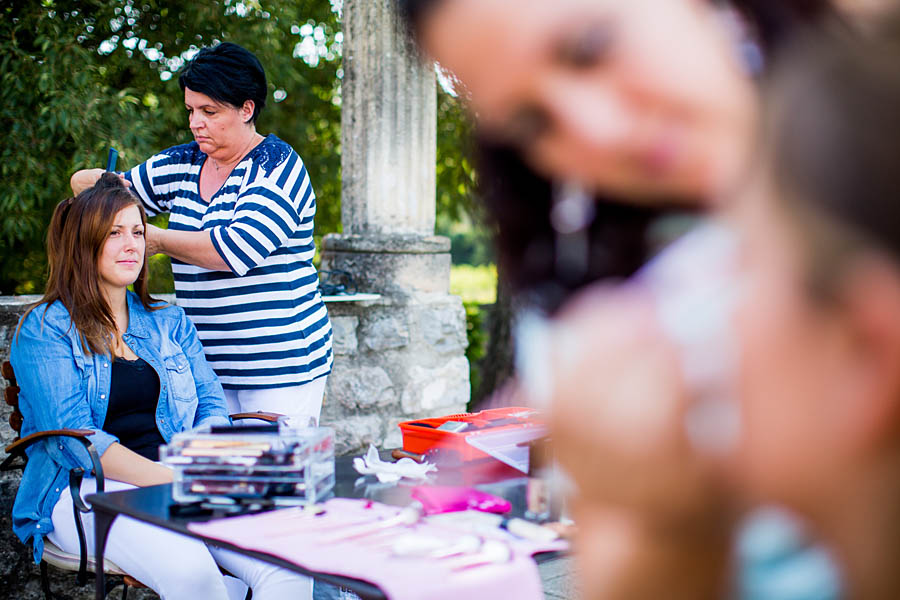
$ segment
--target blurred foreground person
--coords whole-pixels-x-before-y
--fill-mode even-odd
[[[591,360],[558,361],[561,377],[553,399],[558,456],[580,485],[576,517],[582,530],[580,553],[586,597],[727,597],[740,587],[728,561],[729,539],[746,502],[779,503],[807,519],[811,531],[837,557],[847,597],[892,598],[900,596],[900,581],[895,566],[900,540],[900,308],[900,218],[900,162],[894,143],[900,133],[900,28],[895,20],[871,30],[869,40],[845,32],[821,32],[807,39],[779,71],[769,98],[762,157],[737,205],[737,222],[742,233],[743,294],[737,332],[740,343],[740,411],[735,446],[722,456],[709,453],[692,439],[689,417],[700,399],[686,391],[685,374],[670,357],[684,354],[684,348],[661,328],[653,299],[638,285],[614,291],[593,289],[574,301],[559,318],[562,331],[603,331],[603,340],[583,340],[573,353],[571,336],[557,347]],[[603,387],[584,392],[587,382],[603,381]]]
[[[500,276],[518,298],[543,316],[555,314],[576,292],[597,281],[617,281],[635,274],[660,247],[668,215],[707,210],[742,184],[741,175],[756,131],[757,102],[753,80],[802,24],[816,22],[831,15],[827,1],[743,1],[732,3],[744,20],[714,2],[657,0],[564,0],[550,4],[536,0],[404,0],[399,3],[421,47],[463,82],[480,130],[479,174],[488,220],[496,235]],[[601,298],[585,299],[563,310],[574,319],[567,351],[548,359],[544,339],[519,326],[518,347],[526,392],[535,397],[550,384],[570,384],[569,402],[559,413],[565,423],[555,440],[579,487],[578,524],[584,541],[603,540],[609,561],[585,562],[582,577],[602,579],[606,597],[660,597],[684,588],[684,598],[717,594],[728,584],[725,577],[710,587],[708,569],[711,561],[725,569],[729,563],[735,509],[718,488],[726,487],[720,466],[693,457],[693,447],[680,420],[662,439],[655,435],[635,435],[627,420],[654,415],[663,429],[682,408],[653,388],[662,373],[681,385],[676,346],[659,342],[660,332],[640,324],[657,316],[652,297],[630,299],[631,317],[605,310]],[[762,580],[771,581],[780,565],[792,581],[812,582],[819,598],[832,597],[837,586],[822,552],[806,553],[799,539],[783,534],[785,542],[758,554],[768,570]],[[696,541],[693,552],[683,553],[680,544],[662,544],[656,532],[632,526],[624,514],[607,511],[610,498],[625,506],[649,496],[667,512],[662,529],[690,514],[711,524],[705,537],[684,528]],[[720,236],[702,234],[676,253],[691,264],[695,281],[728,279],[734,274],[720,258]],[[631,410],[619,411],[606,400],[616,395],[609,385],[624,372],[634,372]],[[670,577],[631,578],[631,568],[647,562],[671,566]],[[754,584],[747,587],[759,597],[797,597]],[[697,588],[673,585],[696,580]],[[742,564],[742,570],[755,573],[755,565]],[[686,576],[695,571],[705,576],[693,580]],[[607,535],[591,536],[597,526]],[[785,534],[783,521],[774,529]]]
[[[873,28],[867,41],[837,35],[811,41],[786,65],[776,81],[767,122],[765,158],[740,206],[745,235],[746,298],[741,315],[743,429],[740,466],[751,491],[762,500],[781,502],[807,516],[819,536],[833,547],[845,574],[849,598],[900,598],[900,574],[895,565],[900,552],[900,282],[900,104],[900,20],[896,15]]]

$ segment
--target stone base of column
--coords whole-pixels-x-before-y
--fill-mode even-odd
[[[402,445],[397,423],[404,420],[463,412],[470,397],[469,366],[464,354],[467,344],[465,311],[460,298],[449,294],[450,244],[447,238],[436,236],[369,236],[336,234],[326,236],[323,243],[322,269],[340,269],[351,273],[360,293],[380,293],[382,297],[375,301],[327,303],[334,331],[334,369],[328,381],[321,422],[335,429],[337,454],[362,452],[371,442],[380,448],[393,448]]]
[[[449,293],[450,255],[450,239],[442,236],[400,235],[364,235],[330,234],[323,238],[322,269],[348,271],[352,276],[359,292],[374,293],[389,295],[404,295],[414,292]]]

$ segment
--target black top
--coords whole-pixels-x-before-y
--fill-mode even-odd
[[[151,460],[159,460],[158,447],[165,442],[158,429],[155,418],[160,388],[159,377],[153,368],[144,360],[139,358],[133,362],[120,357],[116,357],[113,362],[108,408],[103,430],[119,439],[119,442],[127,448]]]

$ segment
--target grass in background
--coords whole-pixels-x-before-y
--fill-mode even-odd
[[[486,304],[493,304],[496,299],[496,290],[497,274],[495,265],[472,266],[463,264],[451,266],[450,285],[451,294],[459,295],[465,303]]]
[[[496,290],[497,274],[495,265],[474,266],[464,264],[451,266],[450,287],[451,293],[462,297],[466,313],[468,346],[465,353],[470,365],[470,383],[473,394],[478,388],[480,381],[480,363],[486,350],[487,336],[485,325],[487,310],[482,307],[496,302]]]

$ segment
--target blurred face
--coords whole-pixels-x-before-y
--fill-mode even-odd
[[[253,112],[253,103],[249,101],[240,108],[218,102],[201,93],[185,88],[185,106],[188,112],[190,128],[201,150],[209,156],[228,158],[236,151],[240,151],[246,143],[247,127]]]
[[[742,346],[740,383],[743,418],[743,436],[740,456],[751,491],[766,500],[775,500],[807,511],[821,502],[841,465],[837,455],[841,430],[835,425],[842,421],[841,408],[849,404],[840,400],[851,394],[848,382],[853,380],[849,370],[855,362],[839,309],[832,305],[814,300],[803,283],[805,268],[799,234],[772,200],[772,194],[763,183],[756,181],[739,202],[739,219],[743,237],[743,272],[746,282],[746,294],[740,312],[739,324]]]
[[[121,210],[116,216],[100,255],[98,265],[101,282],[101,286],[108,290],[121,289],[135,282],[139,275],[143,266],[145,250],[144,227],[139,209],[135,204]]]
[[[701,0],[692,0],[443,0],[427,18],[421,33],[425,50],[467,86],[473,108],[484,131],[520,149],[534,168],[548,176],[575,180],[595,190],[641,199],[709,197],[725,184],[739,164],[755,109],[752,87],[736,61],[733,43],[726,38],[724,25]]]

